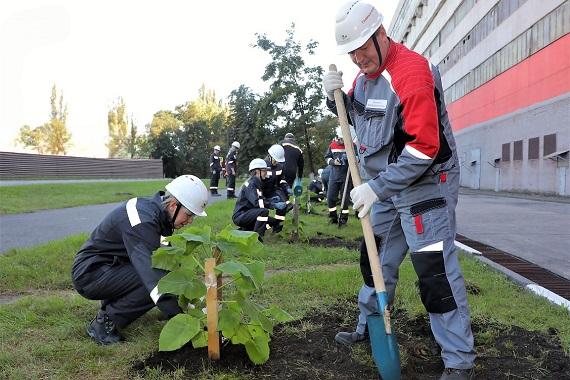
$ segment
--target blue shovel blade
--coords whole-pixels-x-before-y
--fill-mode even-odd
[[[384,308],[380,307],[379,310],[382,312],[372,314],[367,317],[367,321],[373,357],[382,379],[385,380],[400,380],[401,368],[400,362],[399,349],[394,332],[387,334],[383,313]],[[378,293],[379,305],[385,303],[380,300],[384,298]]]

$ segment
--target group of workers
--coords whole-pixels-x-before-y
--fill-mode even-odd
[[[350,190],[350,197],[361,218],[370,213],[390,306],[394,301],[399,268],[409,250],[413,267],[418,276],[421,301],[429,314],[431,330],[441,349],[441,355],[445,368],[440,379],[472,379],[475,353],[465,286],[455,247],[455,208],[458,199],[459,163],[444,99],[439,71],[428,60],[387,36],[381,13],[365,0],[351,0],[340,8],[336,20],[336,40],[339,53],[347,55],[360,70],[348,93],[343,92],[342,72],[330,71],[323,76],[323,86],[327,97],[326,104],[333,113],[338,113],[334,93],[340,94],[358,140],[359,168],[366,182]],[[133,198],[117,207],[95,229],[74,260],[72,276],[75,289],[86,298],[101,301],[100,311],[87,327],[87,332],[98,344],[111,344],[122,340],[120,330],[156,305],[168,319],[181,311],[175,297],[158,293],[157,282],[165,273],[152,267],[151,253],[160,246],[161,236],[170,236],[175,229],[191,223],[195,216],[206,216],[204,209],[208,201],[208,190],[198,178],[185,174],[166,185],[166,190],[148,198]],[[291,208],[288,200],[295,177],[302,177],[302,164],[293,169],[286,165],[288,148],[297,149],[289,133],[282,143],[271,146],[265,159],[257,158],[249,163],[250,178],[243,185],[232,216],[233,222],[242,228],[256,231],[262,240],[266,229],[281,230],[285,213]],[[363,284],[358,295],[360,313],[354,331],[338,333],[334,339],[340,343],[349,345],[368,340],[367,316],[379,311],[366,246],[363,242],[359,251]],[[340,223],[346,218],[343,206],[338,217],[336,203],[347,178],[345,143],[338,134],[327,152],[328,181],[325,181],[330,221]],[[228,198],[235,197],[235,182],[238,142],[233,142],[224,165],[228,181]],[[217,146],[212,157],[212,179],[210,193],[215,196],[222,165]],[[275,208],[275,217],[269,217],[269,208]]]

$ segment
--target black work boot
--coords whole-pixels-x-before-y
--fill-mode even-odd
[[[272,230],[273,233],[280,233],[283,229],[283,225],[281,223],[277,223],[273,225]]]
[[[470,380],[474,378],[474,368],[466,369],[445,368],[440,379],[441,380]]]
[[[348,215],[343,213],[342,213],[339,218],[338,222],[339,226],[340,227],[347,224],[348,219]]]
[[[338,224],[338,216],[337,212],[331,212],[333,211],[329,212],[329,223],[332,224]]]
[[[335,339],[336,342],[345,345],[349,346],[357,343],[366,341],[369,339],[369,335],[367,331],[365,331],[363,335],[357,332],[340,332],[336,334]]]
[[[100,312],[91,322],[87,327],[87,332],[90,337],[98,344],[103,345],[108,345],[120,342],[125,339],[123,337],[119,332],[114,323],[107,314]]]

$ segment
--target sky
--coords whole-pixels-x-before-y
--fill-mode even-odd
[[[346,55],[338,56],[335,51],[334,22],[338,8],[346,0],[226,1],[201,1],[181,0],[149,1],[19,0],[0,1],[0,151],[33,152],[15,144],[19,129],[25,124],[36,128],[49,120],[51,90],[54,83],[68,108],[67,127],[72,136],[69,155],[92,157],[107,157],[107,113],[120,96],[124,99],[129,117],[133,119],[141,133],[158,110],[169,110],[196,98],[201,84],[215,91],[218,98],[224,99],[243,83],[259,95],[267,89],[267,84],[260,79],[269,60],[269,55],[258,48],[250,47],[255,41],[255,33],[266,34],[273,42],[284,43],[286,29],[295,22],[295,39],[305,45],[310,39],[320,42],[315,57],[307,57],[307,64],[327,67],[334,62],[344,73],[345,84],[350,84],[357,70]],[[383,13],[387,30],[398,0],[370,0]]]

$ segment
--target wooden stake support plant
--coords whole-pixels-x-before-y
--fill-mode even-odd
[[[208,357],[212,360],[220,360],[220,339],[218,329],[218,280],[215,273],[216,259],[214,258],[209,258],[205,260],[205,284],[207,288],[206,302],[207,314],[208,346]]]

